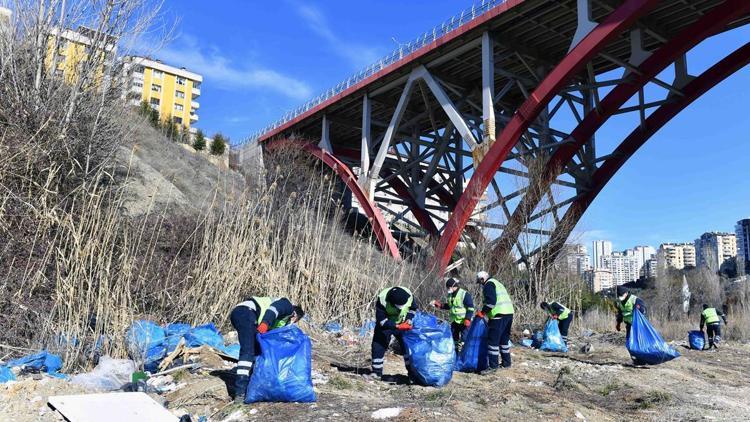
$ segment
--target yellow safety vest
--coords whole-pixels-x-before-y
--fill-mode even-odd
[[[493,283],[495,287],[496,297],[496,303],[493,305],[484,303],[489,306],[493,306],[490,312],[490,318],[493,318],[498,315],[501,314],[507,315],[514,314],[514,308],[510,297],[504,285],[492,277],[486,282]]]
[[[381,291],[378,296],[379,303],[385,308],[388,319],[397,324],[404,322],[411,306],[413,302],[413,296],[410,290],[401,286],[395,286],[405,290],[409,294],[409,298],[404,306],[400,309],[388,302],[386,298],[388,293],[393,287],[386,288]]]

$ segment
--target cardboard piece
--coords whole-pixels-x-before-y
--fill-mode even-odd
[[[141,392],[133,392],[131,393],[111,393],[80,395],[69,395],[48,397],[48,405],[66,418],[69,422],[97,422],[101,421],[116,422],[134,422],[139,421],[162,422],[176,422],[180,419],[170,412],[146,394]]]

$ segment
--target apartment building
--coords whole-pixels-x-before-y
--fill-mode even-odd
[[[584,273],[584,279],[587,283],[589,288],[592,292],[597,293],[603,290],[609,290],[615,287],[614,278],[612,272],[608,269],[601,268],[599,269],[593,269],[589,270]]]
[[[579,244],[569,244],[564,246],[561,251],[558,259],[562,261],[569,272],[574,273],[580,276],[583,276],[585,272],[591,269],[590,258],[586,246]]]
[[[117,46],[117,38],[98,32],[92,29],[81,26],[75,30],[67,29],[53,28],[47,36],[47,53],[45,59],[47,69],[71,84],[75,84],[84,76],[88,79],[88,83],[98,86],[110,83],[110,71],[115,62]]]
[[[639,276],[639,272],[638,261],[633,253],[626,252],[614,252],[610,255],[603,257],[603,268],[610,270],[613,278],[614,285],[617,286],[634,281],[638,280]]]
[[[715,232],[708,232],[703,234],[695,241],[695,245],[697,266],[708,268],[714,271],[719,271],[724,263],[737,256],[737,239],[735,233]]]
[[[4,31],[11,27],[12,15],[11,10],[0,6],[0,32]]]
[[[750,273],[750,218],[739,220],[735,227],[735,231],[737,247],[737,265],[738,275],[741,275]]]
[[[695,243],[665,243],[660,245],[657,254],[658,267],[659,275],[664,275],[668,269],[683,269],[687,267],[696,267],[696,258]]]
[[[172,120],[180,126],[188,129],[199,120],[198,111],[200,105],[197,100],[201,94],[202,75],[189,71],[184,68],[175,67],[147,57],[127,56],[122,59],[122,71],[124,79],[124,95],[133,106],[145,102],[158,111],[162,121]]]
[[[612,242],[605,240],[595,240],[593,243],[593,262],[592,264],[594,269],[602,268],[604,265],[603,258],[612,254]]]

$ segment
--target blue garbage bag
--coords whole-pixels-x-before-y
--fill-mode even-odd
[[[57,372],[62,368],[62,359],[60,356],[50,353],[43,349],[42,351],[16,359],[8,361],[5,365],[9,368],[17,367],[29,369],[35,371],[45,372],[53,376],[60,378],[65,378],[66,376]]]
[[[541,331],[537,331],[533,334],[532,341],[532,348],[539,349],[541,346],[544,340],[544,333]]]
[[[690,348],[698,350],[703,350],[705,346],[705,339],[703,331],[694,330],[688,332],[688,337]]]
[[[464,342],[462,350],[458,353],[454,370],[462,372],[478,372],[488,368],[487,343],[487,322],[482,318],[474,318],[470,326],[464,335]]]
[[[340,333],[342,330],[342,326],[339,322],[333,321],[332,321],[325,323],[323,326],[323,330],[334,334]]]
[[[16,378],[13,372],[8,367],[4,366],[0,366],[0,384],[10,381],[12,381],[16,380]]]
[[[197,326],[193,328],[184,336],[188,347],[199,347],[203,345],[207,345],[222,351],[224,345],[224,341],[223,337],[213,323],[209,323],[203,325]]]
[[[144,361],[144,369],[151,372],[155,371],[159,363],[166,355],[167,351],[165,330],[161,326],[151,321],[145,320],[141,320],[133,323],[126,333],[126,341],[128,349],[132,357]]]
[[[525,338],[520,341],[520,343],[523,347],[530,348],[531,348],[533,344],[533,340],[529,338]]]
[[[177,346],[182,338],[190,331],[192,327],[190,324],[177,322],[168,324],[165,328],[165,334],[166,338],[165,340],[168,353],[174,351]]]
[[[654,365],[666,362],[681,356],[678,352],[668,345],[638,309],[635,309],[633,315],[633,321],[626,346],[635,364],[643,364]]]
[[[545,325],[544,334],[544,338],[542,343],[540,349],[544,351],[568,353],[568,349],[559,330],[558,321],[550,318]]]
[[[261,349],[261,354],[256,360],[252,376],[247,391],[245,403],[264,402],[315,402],[316,398],[313,388],[311,372],[312,368],[311,357],[312,359],[311,342],[308,336],[295,325],[290,325],[272,330],[264,334],[258,334],[257,339]]]
[[[455,349],[449,323],[439,320],[434,316],[418,312],[413,321],[413,329],[403,332],[403,341],[411,362],[409,373],[410,378],[418,384],[428,386],[444,386],[451,380],[455,361]]]
[[[365,337],[368,333],[372,333],[376,325],[374,320],[366,320],[360,329],[358,333],[359,337]]]

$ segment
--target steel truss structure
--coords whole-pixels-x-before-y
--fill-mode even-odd
[[[510,256],[527,264],[554,258],[587,207],[629,157],[675,115],[721,81],[748,63],[750,50],[746,43],[697,76],[689,72],[693,47],[707,38],[750,22],[750,2],[743,0],[564,0],[553,2],[538,0],[507,0],[390,66],[260,137],[266,148],[293,135],[318,141],[318,146],[303,147],[338,172],[370,220],[383,250],[398,258],[398,249],[390,230],[406,231],[432,245],[439,268],[448,266],[459,245],[471,247],[481,243],[492,248],[498,258]],[[610,119],[632,122],[633,131],[621,140],[595,136]]]

